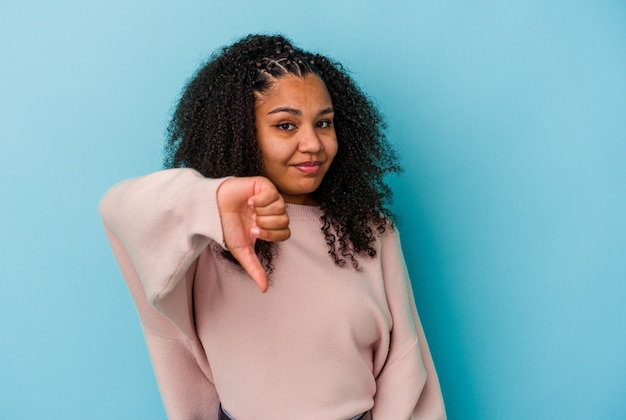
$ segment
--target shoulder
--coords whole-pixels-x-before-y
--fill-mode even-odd
[[[384,232],[378,234],[378,240],[383,251],[385,250],[389,251],[401,249],[400,233],[396,225],[389,221],[385,228]]]

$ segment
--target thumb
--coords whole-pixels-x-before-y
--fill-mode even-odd
[[[231,254],[236,258],[244,269],[263,293],[267,291],[268,287],[268,279],[265,271],[252,247],[243,247],[241,248],[230,249]]]

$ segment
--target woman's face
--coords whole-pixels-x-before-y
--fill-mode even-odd
[[[319,187],[337,152],[338,146],[333,122],[334,112],[330,96],[323,81],[313,73],[302,77],[290,75],[279,78],[270,89],[262,94],[257,94],[255,109],[255,122],[258,142],[263,162],[263,174],[272,181],[288,203],[303,204],[316,204],[310,195]]]

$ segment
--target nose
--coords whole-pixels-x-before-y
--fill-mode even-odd
[[[315,128],[310,128],[306,130],[301,130],[300,134],[299,145],[298,150],[304,153],[316,153],[321,151],[324,149],[323,144]]]

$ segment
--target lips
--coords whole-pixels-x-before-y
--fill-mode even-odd
[[[314,174],[318,172],[320,170],[322,163],[318,161],[308,161],[306,162],[302,162],[294,165],[294,167],[298,169],[300,171],[306,174]]]

